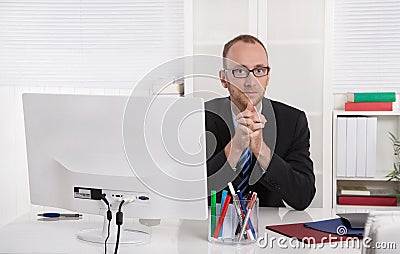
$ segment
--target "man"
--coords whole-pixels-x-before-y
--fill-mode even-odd
[[[298,210],[302,210],[308,207],[315,194],[315,177],[313,171],[313,163],[310,158],[309,147],[310,134],[306,117],[304,112],[279,102],[273,101],[264,97],[270,77],[270,68],[268,64],[268,54],[263,44],[255,37],[248,35],[240,35],[225,44],[223,54],[224,60],[223,65],[224,69],[219,72],[220,80],[224,88],[228,89],[230,96],[226,98],[217,98],[206,103],[207,156],[208,184],[209,190],[214,189],[219,191],[226,187],[228,182],[232,181],[234,186],[244,194],[250,191],[257,191],[261,206],[289,206]]]

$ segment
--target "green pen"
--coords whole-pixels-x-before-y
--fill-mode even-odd
[[[226,197],[228,193],[228,191],[227,190],[223,190],[222,193],[221,200],[220,209],[220,213],[221,215],[222,211]],[[223,230],[223,226],[222,224],[219,237],[222,237]]]
[[[215,235],[214,234],[215,229],[216,225],[216,192],[215,190],[211,190],[211,236]]]

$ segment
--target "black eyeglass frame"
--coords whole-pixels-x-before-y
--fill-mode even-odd
[[[270,71],[271,67],[269,66],[259,66],[261,67],[256,67],[250,70],[247,68],[246,67],[242,68],[234,69],[223,69],[226,71],[230,71],[235,78],[247,78],[251,72],[256,77],[263,77],[268,75]],[[237,70],[247,70],[247,75],[244,77],[239,77],[235,76],[234,71],[236,71]],[[256,75],[253,71],[261,68],[261,69],[265,69],[267,70],[266,74],[260,75]]]

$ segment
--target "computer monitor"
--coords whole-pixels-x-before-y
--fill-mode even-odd
[[[107,206],[99,199],[105,194],[115,211],[122,196],[132,198],[133,202],[123,205],[124,217],[147,219],[176,218],[181,219],[207,219],[207,185],[205,144],[204,101],[199,98],[186,98],[157,96],[153,97],[140,97],[93,95],[31,94],[23,94],[23,102],[31,204],[61,208],[82,213],[105,215]],[[103,230],[79,235],[80,239],[95,242],[104,242],[104,226]],[[125,242],[139,242],[144,240],[129,239]]]

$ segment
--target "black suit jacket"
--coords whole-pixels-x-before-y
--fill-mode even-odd
[[[315,177],[313,171],[313,163],[310,157],[309,149],[310,145],[310,134],[306,117],[304,112],[284,104],[264,98],[261,113],[268,119],[263,131],[263,139],[271,150],[272,158],[268,167],[264,173],[253,154],[251,167],[258,180],[254,185],[250,185],[249,189],[258,193],[260,206],[284,206],[283,200],[294,209],[301,210],[307,208],[315,195]],[[242,179],[239,168],[235,171],[230,167],[225,154],[224,149],[234,135],[234,128],[229,97],[227,98],[218,98],[205,103],[206,114],[206,135],[208,182],[208,194],[213,189],[220,191],[227,187],[227,183],[231,181],[236,186]]]

